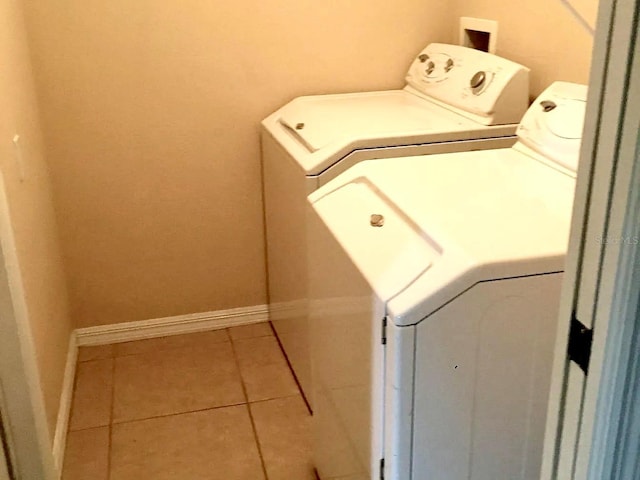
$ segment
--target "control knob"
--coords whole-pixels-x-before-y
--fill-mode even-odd
[[[453,68],[454,64],[453,60],[449,58],[446,63],[445,68],[445,72],[448,72]]]
[[[435,65],[433,61],[429,61],[425,70],[425,71],[427,75],[431,75],[433,72],[435,68]]]
[[[485,84],[487,79],[487,74],[483,71],[479,71],[474,74],[470,81],[470,86],[474,94],[478,95],[482,89]]]
[[[544,112],[549,112],[557,107],[557,105],[552,101],[546,100],[544,100],[540,102],[540,104],[542,107]]]
[[[424,53],[418,56],[418,60],[422,63],[424,63],[429,59],[429,55],[428,55]]]

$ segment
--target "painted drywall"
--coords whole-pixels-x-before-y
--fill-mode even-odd
[[[562,4],[560,0],[540,0],[528,2],[516,2],[508,0],[456,0],[455,9],[456,23],[453,30],[458,33],[458,17],[463,16],[489,19],[499,21],[496,53],[531,68],[531,79],[530,92],[533,99],[554,81],[561,80],[588,84],[593,40],[589,34]],[[598,0],[572,0],[571,2],[594,26],[597,9]]]
[[[453,41],[451,3],[419,0],[352,0],[348,2],[257,0],[206,2],[191,0],[89,0],[74,2],[59,0],[25,0],[29,29],[69,285],[73,320],[78,327],[153,318],[266,303],[259,141],[259,121],[296,95],[399,88],[412,57],[429,41]]]
[[[0,0],[0,169],[3,176],[24,294],[27,316],[31,327],[50,434],[53,435],[57,416],[71,326],[67,305],[67,296],[59,246],[48,171],[44,157],[34,86],[22,15],[17,0]],[[13,142],[14,135],[20,136],[21,154],[16,152]]]
[[[24,0],[57,210],[74,324],[83,327],[260,304],[266,301],[259,146],[259,120],[296,95],[398,88],[412,56],[429,41],[457,41],[458,16],[473,16],[499,20],[498,53],[532,68],[532,97],[557,78],[587,83],[592,40],[557,0],[524,3],[501,0],[452,0],[441,2],[420,0],[327,2],[267,0],[242,0],[233,2],[88,0],[83,2]],[[580,7],[592,5],[594,0],[576,0]]]

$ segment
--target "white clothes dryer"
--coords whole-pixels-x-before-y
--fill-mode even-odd
[[[301,97],[292,101],[262,121],[262,145],[269,307],[272,323],[305,396],[310,402],[311,380],[308,346],[308,331],[305,312],[306,285],[305,281],[306,235],[304,215],[307,195],[354,164],[369,159],[506,147],[514,144],[516,127],[528,105],[528,69],[511,61],[483,52],[454,45],[430,44],[413,61],[406,78],[407,86],[401,90]]]
[[[320,479],[397,480],[538,480],[540,467],[561,280],[567,248],[575,182],[586,101],[586,86],[558,82],[549,87],[528,110],[518,129],[518,142],[511,148],[445,154],[359,163],[309,196],[309,266],[310,322],[314,379],[314,456]]]

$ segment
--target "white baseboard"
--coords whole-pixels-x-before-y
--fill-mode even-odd
[[[76,329],[77,346],[83,346],[108,344],[166,336],[218,329],[267,321],[269,317],[267,304],[236,308],[153,319]]]
[[[53,443],[53,454],[54,462],[59,479],[62,473],[66,442],[71,410],[75,376],[77,363],[78,349],[75,332],[72,332],[69,342],[59,407]]]

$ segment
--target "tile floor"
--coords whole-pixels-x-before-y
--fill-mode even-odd
[[[268,322],[221,330],[102,346],[81,348],[80,353],[62,480],[316,480],[310,458],[310,416]]]

